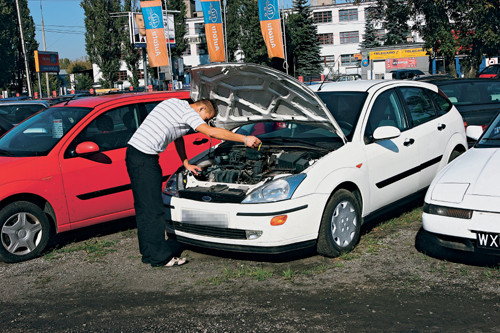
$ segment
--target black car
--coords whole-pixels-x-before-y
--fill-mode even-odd
[[[434,84],[442,90],[456,107],[463,117],[465,126],[472,125],[481,125],[484,129],[499,111],[500,113],[500,80],[494,79],[472,78],[470,79],[431,80],[427,81]]]
[[[32,100],[8,101],[2,100],[0,103],[0,136],[2,135],[11,128],[33,114],[39,111],[48,107],[49,103],[43,100]]]
[[[413,79],[419,76],[425,75],[425,73],[420,70],[416,69],[402,69],[398,70],[392,70],[390,73],[392,74],[392,78],[395,79]]]

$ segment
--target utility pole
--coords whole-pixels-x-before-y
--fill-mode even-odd
[[[44,24],[42,6],[42,0],[40,0],[41,19],[42,28],[43,46],[43,50],[46,51],[46,46],[45,35]],[[46,79],[47,97],[51,97],[50,96],[49,75],[47,71],[45,74]],[[41,95],[40,97],[42,97]],[[40,92],[41,94],[41,91]]]
[[[25,49],[24,36],[22,26],[21,16],[20,13],[18,0],[16,0],[16,5],[20,30],[21,39],[22,43],[22,48],[24,56],[24,60],[25,64],[26,74],[28,89],[29,96],[32,96],[31,85],[30,77],[26,51]]]

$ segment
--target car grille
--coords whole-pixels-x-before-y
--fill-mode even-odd
[[[170,227],[176,230],[198,235],[213,237],[229,239],[246,239],[246,234],[245,230],[238,229],[222,228],[209,226],[199,225],[169,221],[168,223]]]
[[[182,198],[198,201],[208,202],[223,203],[240,203],[244,199],[246,195],[244,191],[236,189],[225,189],[221,191],[215,191],[211,188],[195,187],[196,188],[181,190],[179,192],[179,196]]]

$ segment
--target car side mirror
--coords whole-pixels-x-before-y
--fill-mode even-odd
[[[377,127],[373,133],[373,139],[376,141],[390,139],[398,137],[401,135],[401,131],[396,127],[392,126],[379,126],[381,127]]]
[[[99,152],[100,148],[99,147],[96,143],[90,141],[86,141],[77,145],[75,151],[77,155],[85,155],[93,153]]]
[[[471,139],[475,140],[479,139],[483,132],[482,126],[476,125],[468,125],[466,129],[466,133],[467,137],[471,138]]]

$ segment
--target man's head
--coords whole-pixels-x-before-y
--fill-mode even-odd
[[[203,99],[189,105],[193,108],[193,109],[199,113],[202,119],[206,122],[207,122],[212,119],[217,115],[217,108],[216,103],[211,100],[207,99]]]
[[[141,14],[135,14],[134,17],[135,22],[137,26],[139,33],[142,36],[146,36],[146,30],[143,15]]]

